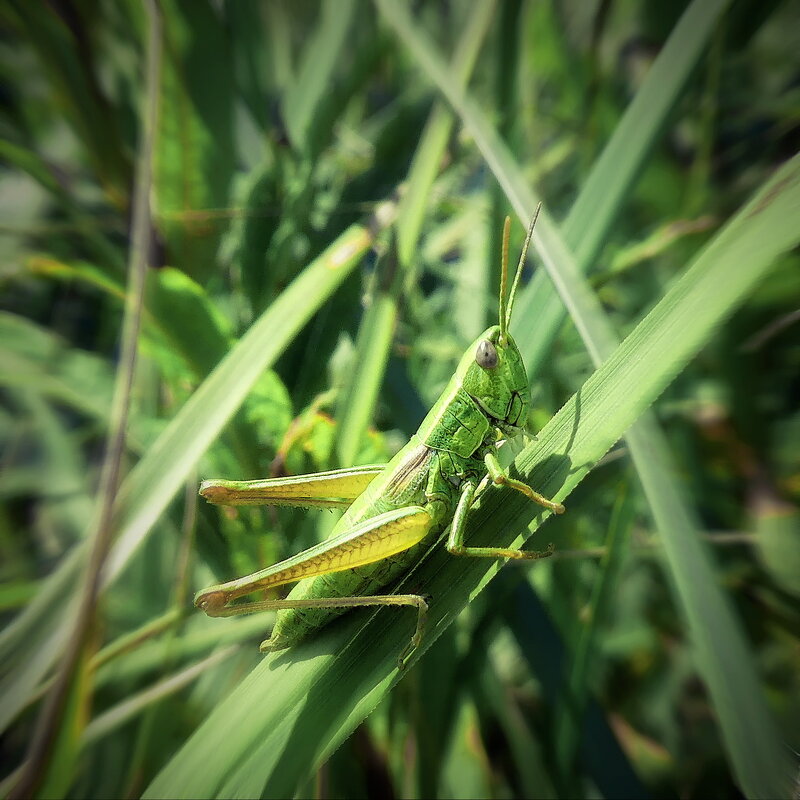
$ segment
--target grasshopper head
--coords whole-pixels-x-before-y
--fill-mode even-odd
[[[464,388],[496,423],[499,428],[509,430],[525,427],[527,422],[530,390],[524,365],[516,343],[508,331],[514,299],[541,204],[539,204],[531,221],[520,257],[510,295],[506,301],[506,289],[508,274],[508,245],[511,219],[506,218],[503,235],[501,282],[499,300],[499,324],[488,329],[478,338],[462,359],[458,371]]]
[[[459,367],[463,388],[498,425],[502,429],[514,429],[524,427],[528,419],[529,385],[521,355],[513,338],[498,326],[491,326],[477,339],[463,357]]]

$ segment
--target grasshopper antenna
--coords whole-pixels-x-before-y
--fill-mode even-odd
[[[508,253],[511,221],[510,217],[506,215],[504,223],[502,241],[501,272],[499,303],[499,313],[500,341],[505,342],[507,338],[507,327],[508,319],[506,299],[506,294],[508,275]]]
[[[516,293],[526,259],[534,228],[540,212],[542,204],[540,202],[537,207],[529,226],[523,248],[520,257],[506,310],[506,316],[505,323],[501,318],[501,330],[506,332],[510,324],[512,309]],[[508,243],[506,235],[507,229],[504,229],[504,257],[503,276],[501,284],[501,291],[504,291],[504,285],[506,281],[507,265],[507,253]]]

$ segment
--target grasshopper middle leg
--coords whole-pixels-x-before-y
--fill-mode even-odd
[[[532,560],[546,557],[552,554],[553,548],[552,543],[543,551],[524,551],[516,549],[464,546],[464,536],[466,519],[473,502],[477,488],[477,482],[471,481],[465,484],[454,515],[446,547],[451,554],[477,557],[523,559]],[[561,504],[552,504],[547,500],[548,506],[559,505],[563,511]]]

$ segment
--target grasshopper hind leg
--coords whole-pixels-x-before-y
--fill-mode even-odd
[[[398,659],[398,668],[403,669],[408,659],[420,644],[423,636],[425,619],[428,609],[428,604],[422,596],[411,594],[395,595],[354,596],[350,597],[291,599],[271,601],[271,607],[277,609],[339,608],[343,609],[355,607],[372,606],[415,607],[417,611],[417,621],[415,630],[408,644]],[[261,643],[260,652],[273,652],[291,647],[304,637],[307,632],[294,628],[295,635],[288,635],[276,628],[270,638]]]
[[[303,579],[342,572],[379,561],[412,548],[429,534],[435,519],[427,509],[419,506],[409,506],[381,513],[366,519],[305,551],[257,573],[203,590],[195,597],[195,604],[211,616],[230,616],[269,610],[343,609],[365,606],[412,606],[417,608],[417,625],[409,646],[402,652],[401,663],[405,661],[421,640],[427,604],[423,598],[414,594],[355,596],[348,594],[348,583],[340,584],[333,596],[292,597],[236,603],[238,599],[255,592]],[[262,651],[284,649],[301,640],[321,624],[308,624],[301,621],[303,615],[290,614],[277,617],[272,636],[262,644]]]

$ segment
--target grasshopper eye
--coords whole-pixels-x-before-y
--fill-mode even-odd
[[[478,365],[485,369],[492,369],[496,367],[498,363],[498,355],[495,346],[489,340],[482,340],[479,344],[476,351],[475,360]]]

